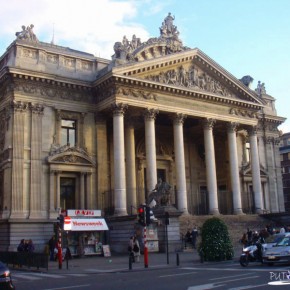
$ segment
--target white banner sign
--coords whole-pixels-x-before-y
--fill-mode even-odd
[[[105,220],[103,219],[82,219],[70,218],[66,217],[65,219],[64,226],[64,230],[77,231],[99,231],[108,230],[108,227]]]
[[[101,210],[86,210],[76,209],[74,210],[71,209],[67,210],[67,216],[74,217],[78,216],[83,217],[100,217],[101,215]]]

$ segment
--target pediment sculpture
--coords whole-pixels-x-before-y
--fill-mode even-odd
[[[36,36],[33,31],[34,25],[32,24],[28,26],[22,25],[22,31],[14,33],[16,34],[17,40],[24,40],[34,42],[38,42],[38,38]]]
[[[128,40],[126,36],[124,36],[122,42],[115,42],[114,47],[115,54],[113,55],[113,59],[119,59],[128,62],[140,61],[153,58],[187,50],[190,48],[183,46],[182,42],[179,38],[179,32],[173,22],[175,18],[169,13],[159,29],[160,31],[160,37],[151,38],[147,41],[142,43],[140,38],[138,38],[134,34],[131,41]]]

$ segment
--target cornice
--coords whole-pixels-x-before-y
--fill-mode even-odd
[[[214,102],[232,106],[241,107],[257,111],[261,110],[263,106],[262,104],[258,104],[243,100],[239,99],[235,99],[219,95],[204,91],[198,91],[196,90],[159,83],[154,82],[143,79],[138,79],[131,77],[119,75],[113,75],[109,78],[107,78],[102,82],[97,87],[101,89],[109,86],[114,83],[116,85],[133,86],[146,90],[154,91],[155,94],[162,93],[166,93],[172,95],[192,98],[197,100]]]

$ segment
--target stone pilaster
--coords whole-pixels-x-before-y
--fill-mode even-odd
[[[12,193],[11,214],[10,218],[27,218],[27,210],[24,205],[24,195],[23,188],[24,182],[23,178],[24,172],[24,136],[25,118],[25,114],[28,109],[28,103],[22,102],[15,102],[15,100],[12,104],[13,116],[13,125],[12,142],[13,146],[12,169]]]
[[[31,118],[31,179],[30,202],[30,213],[29,218],[41,218],[41,202],[42,190],[41,186],[42,174],[42,120],[44,107],[38,104],[32,105],[31,103],[30,107],[32,115]]]

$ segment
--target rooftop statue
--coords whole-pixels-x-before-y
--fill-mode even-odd
[[[140,39],[133,35],[132,39],[130,42],[125,35],[122,41],[115,43],[114,48],[115,53],[111,58],[121,60],[116,63],[124,63],[130,61],[141,61],[158,57],[190,49],[184,46],[179,38],[179,32],[176,27],[173,23],[175,17],[168,13],[168,16],[164,20],[160,28],[160,36],[151,38],[146,41],[142,43]]]
[[[261,83],[261,81],[258,81],[257,88],[255,90],[259,96],[263,94],[266,94],[266,90],[265,85],[264,83]]]
[[[17,39],[26,40],[34,42],[38,42],[38,40],[36,36],[33,31],[34,26],[32,23],[31,25],[26,27],[25,25],[22,25],[22,31],[14,33],[16,34]]]

